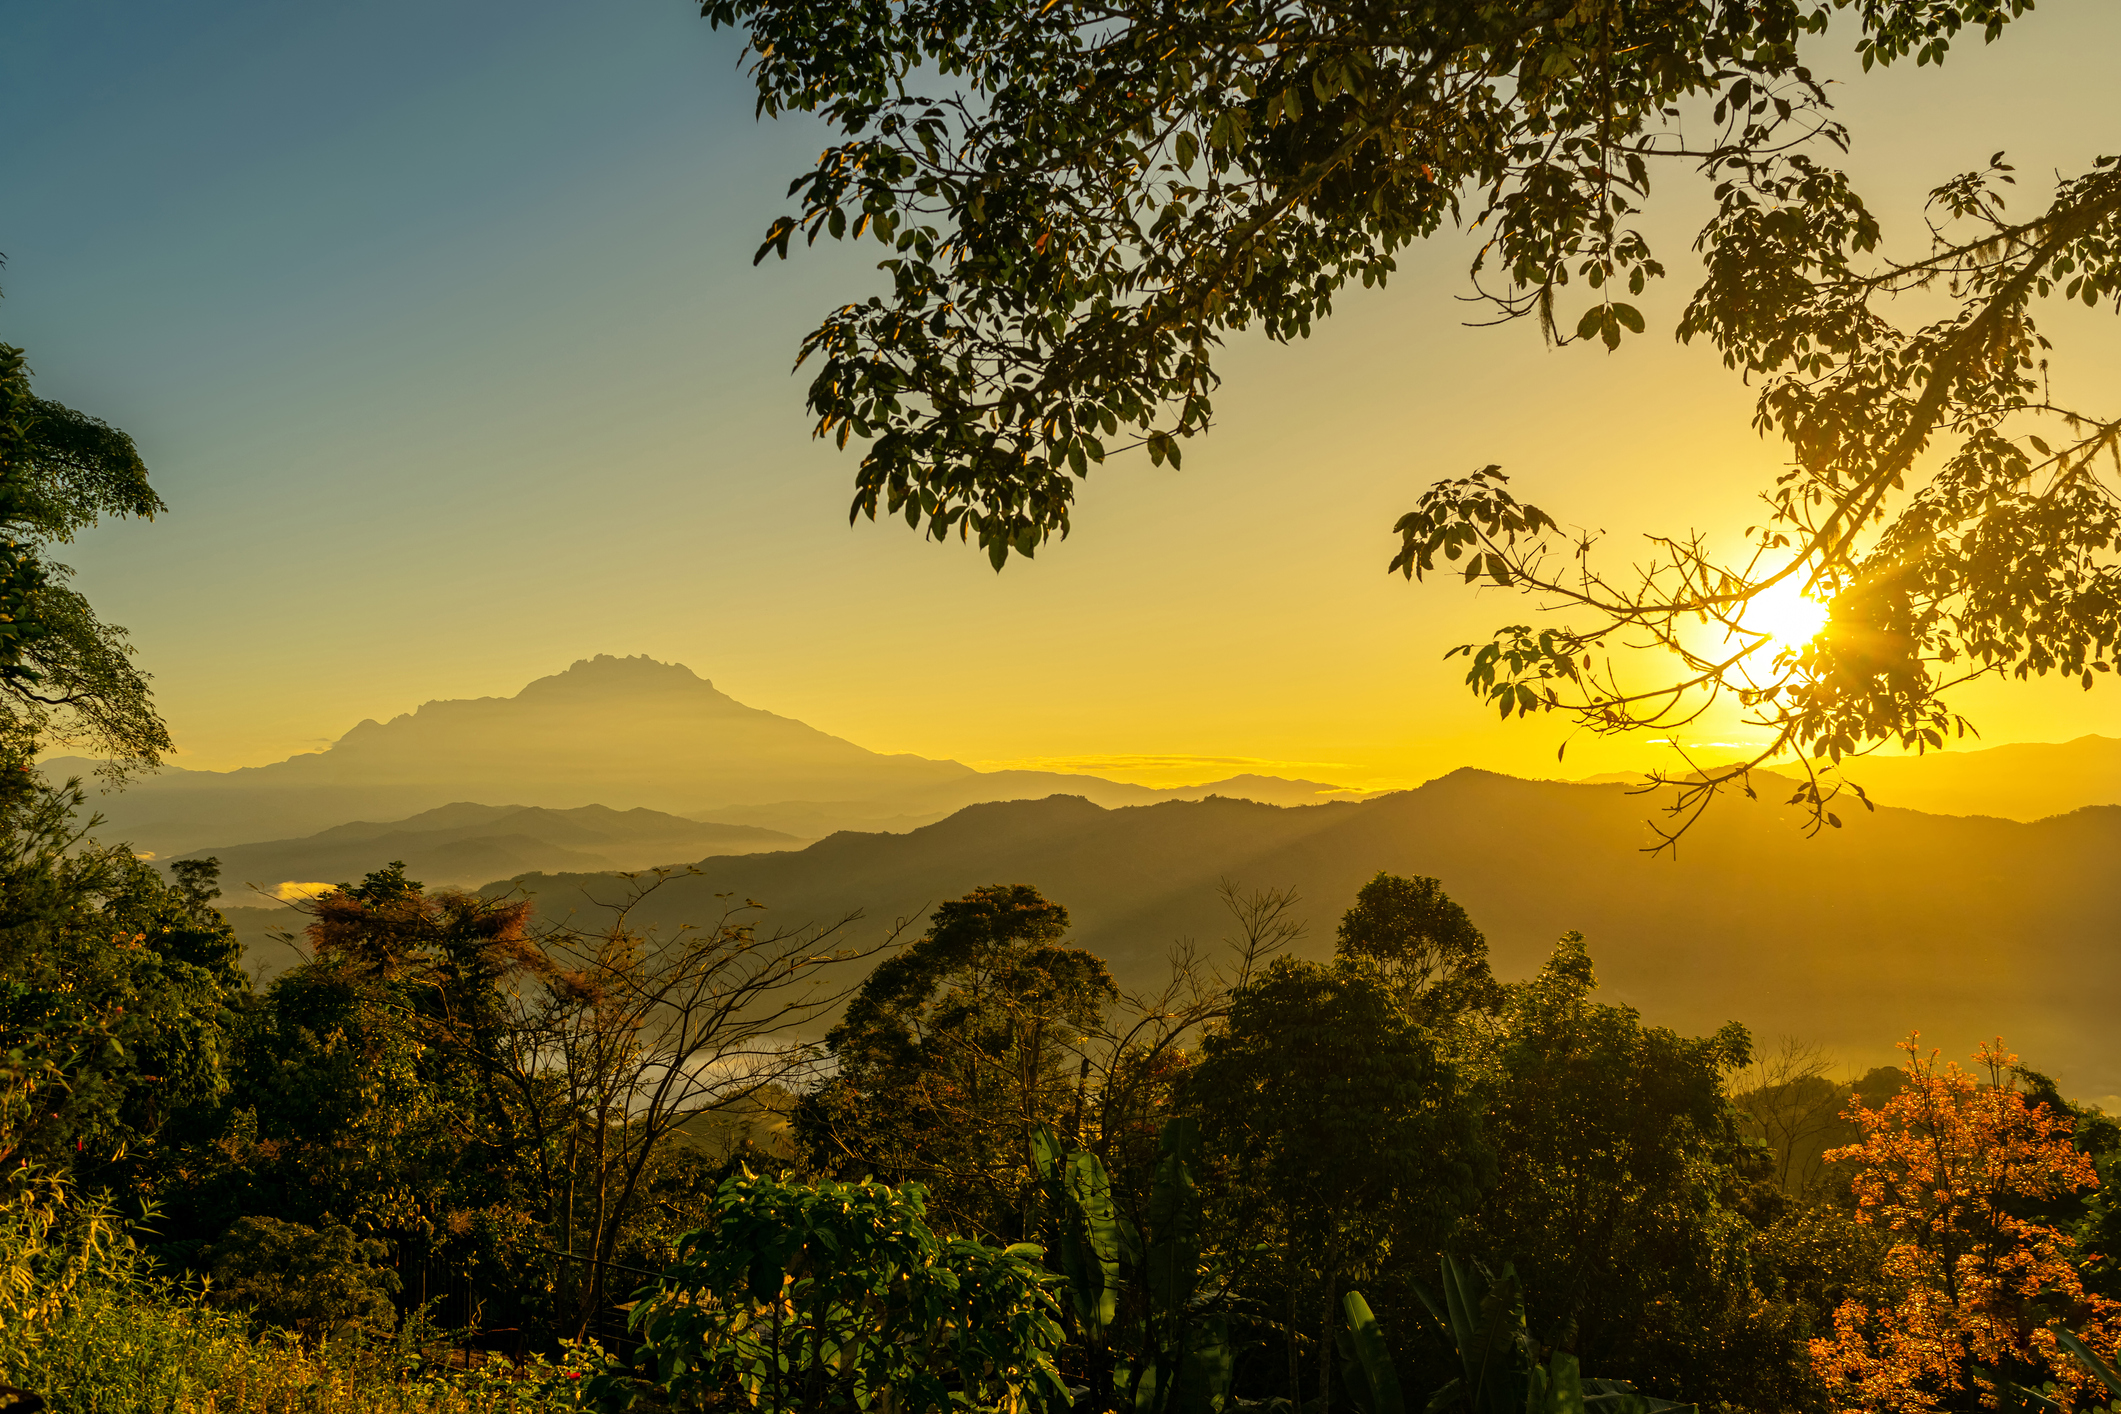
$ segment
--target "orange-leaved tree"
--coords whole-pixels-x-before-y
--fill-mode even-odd
[[[1846,1300],[1836,1312],[1834,1334],[1811,1341],[1810,1357],[1837,1410],[1907,1414],[1999,1404],[2004,1382],[2041,1385],[2062,1409],[2089,1405],[2098,1383],[2055,1339],[2058,1326],[2073,1329],[2097,1351],[2114,1348],[2121,1306],[2085,1291],[2072,1258],[2075,1239],[2036,1216],[2040,1204],[2098,1185],[2092,1161],[2072,1145],[2073,1119],[2027,1099],[2016,1087],[2018,1058],[1996,1041],[1975,1052],[1982,1076],[1923,1052],[1917,1032],[1899,1046],[1909,1057],[1905,1089],[1874,1109],[1855,1096],[1844,1115],[1864,1133],[1863,1142],[1828,1152],[1826,1160],[1851,1162],[1858,1221],[1884,1227],[1892,1236],[1882,1273],[1894,1295],[1883,1305]]]

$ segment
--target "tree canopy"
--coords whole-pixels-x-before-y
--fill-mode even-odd
[[[1403,996],[1404,1004],[1431,1024],[1458,1010],[1470,1007],[1492,1010],[1501,1004],[1503,992],[1490,973],[1486,939],[1463,909],[1443,891],[1438,879],[1380,873],[1359,890],[1354,904],[1345,912],[1337,928],[1337,952],[1340,957],[1360,960],[1379,968]]]
[[[1079,1126],[1083,1076],[1071,1064],[1117,993],[1103,959],[1066,943],[1067,911],[1026,885],[996,885],[936,906],[927,935],[875,968],[826,1039],[838,1072],[805,1100],[797,1127],[820,1160],[899,1181],[916,1178],[930,1189],[937,1211],[976,1231],[1020,1237],[1028,1195],[1036,1183],[1029,1136],[1042,1125],[1065,1130]]]
[[[2121,502],[2098,466],[2121,446],[2121,420],[2051,398],[2035,301],[2121,301],[2121,169],[2102,157],[2027,218],[2005,214],[2003,154],[1932,193],[1928,252],[1889,258],[1880,223],[1833,158],[1849,139],[1799,50],[1840,34],[1864,64],[1937,63],[1965,36],[1996,40],[2025,0],[1684,0],[1421,4],[912,0],[823,9],[791,0],[704,0],[706,17],[747,32],[760,114],[815,113],[839,136],[788,190],[799,209],[773,221],[758,257],[822,237],[878,240],[889,292],[837,305],[801,344],[817,434],[863,445],[851,514],[897,514],[932,537],[976,540],[998,568],[1070,529],[1075,483],[1116,452],[1139,447],[1162,463],[1211,425],[1220,342],[1249,328],[1281,341],[1306,335],[1346,287],[1387,282],[1404,247],[1455,223],[1480,233],[1471,279],[1498,319],[1532,317],[1552,340],[1616,347],[1648,326],[1637,300],[1666,267],[1638,224],[1661,164],[1704,181],[1715,210],[1697,243],[1705,274],[1676,326],[1760,386],[1756,427],[1783,440],[1789,469],[1764,491],[1767,512],[1735,559],[1695,535],[1652,535],[1653,556],[1609,572],[1587,538],[1506,490],[1498,467],[1437,483],[1401,521],[1393,569],[1417,577],[1448,568],[1569,615],[1551,626],[1508,625],[1467,654],[1468,683],[1503,715],[1559,711],[1595,733],[1679,727],[1728,697],[1768,738],[1757,755],[1694,782],[1697,797],[1788,751],[1835,761],[1887,742],[1924,750],[1969,727],[1947,700],[1971,676],[2064,674],[2093,683],[2121,643]],[[1746,612],[1764,594],[1802,592],[1831,609],[1827,630],[1805,644],[1781,644]],[[1942,315],[1911,327],[1888,316],[1890,297],[1919,287],[1946,296]],[[1622,673],[1645,644],[1667,654],[1658,670]],[[1824,824],[1832,787],[1804,794]]]
[[[0,712],[19,752],[41,744],[79,744],[107,758],[115,772],[154,767],[173,744],[151,701],[145,675],[133,665],[125,629],[101,622],[86,598],[70,586],[71,568],[51,558],[48,550],[108,517],[147,517],[165,509],[129,436],[94,418],[33,394],[23,351],[0,343]]]

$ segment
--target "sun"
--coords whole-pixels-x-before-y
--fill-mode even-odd
[[[1770,656],[1801,647],[1817,636],[1827,626],[1829,608],[1804,594],[1800,582],[1793,576],[1756,595],[1745,608],[1741,621],[1746,629],[1768,635],[1761,646],[1770,650]]]

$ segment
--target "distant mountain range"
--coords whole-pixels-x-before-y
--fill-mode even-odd
[[[1112,806],[1231,791],[1282,804],[1362,795],[1319,783],[1248,777],[1169,792],[1062,772],[981,772],[954,761],[876,753],[797,721],[738,703],[683,666],[604,655],[533,682],[513,697],[433,701],[386,723],[364,720],[325,751],[223,773],[170,768],[92,802],[108,821],[104,834],[161,856],[309,836],[351,820],[394,821],[458,802],[505,802],[562,810],[592,805],[647,809],[812,838],[843,828],[911,828],[976,802],[1073,792]],[[96,762],[60,757],[42,764],[47,776],[89,776]]]
[[[392,823],[353,822],[300,839],[199,849],[181,858],[217,857],[226,891],[240,898],[243,885],[353,882],[386,862],[404,862],[409,875],[431,885],[473,886],[531,871],[617,871],[684,863],[705,855],[728,855],[798,846],[805,841],[785,833],[755,826],[702,822],[641,808],[621,812],[598,804],[570,810],[456,803]]]
[[[646,915],[666,924],[712,920],[723,892],[767,902],[773,919],[800,923],[862,909],[875,927],[986,883],[1032,883],[1071,907],[1081,937],[1133,985],[1150,983],[1174,939],[1220,937],[1216,882],[1297,887],[1307,901],[1314,954],[1360,883],[1379,870],[1438,875],[1489,933],[1503,974],[1525,976],[1565,928],[1588,934],[1610,991],[1660,1023],[1701,1031],[1730,1019],[1819,1041],[1868,1064],[1918,1025],[1957,1055],[1996,1031],[2087,1098],[2121,1095],[2121,1056],[2104,1042],[2121,962],[2121,744],[2112,738],[1863,761],[1850,768],[1882,808],[1840,810],[1845,827],[1808,840],[1782,792],[1718,802],[1672,860],[1641,855],[1657,802],[1618,785],[1546,783],[1462,770],[1412,791],[1364,796],[1325,783],[1250,776],[1170,791],[1048,771],[981,772],[953,761],[884,755],[731,699],[681,666],[600,656],[503,698],[433,702],[387,723],[363,722],[325,752],[233,772],[169,771],[94,803],[111,818],[103,833],[164,857],[211,853],[222,860],[231,916],[263,965],[287,961],[262,935],[303,921],[287,907],[250,907],[243,885],[350,881],[394,858],[429,885],[521,879],[551,914],[612,892],[611,870],[698,860],[699,875],[671,881]],[[50,774],[82,773],[92,763],[55,761]]]
[[[1283,806],[1362,799],[1366,793],[1319,782],[1246,775],[1189,787],[1157,789],[1078,774],[1038,771],[979,771],[955,761],[876,753],[786,717],[738,703],[683,666],[607,654],[531,683],[513,697],[434,701],[384,723],[364,720],[325,751],[225,773],[171,768],[92,802],[108,819],[104,833],[162,857],[264,842],[291,843],[352,821],[407,823],[408,817],[470,801],[494,810],[645,809],[723,825],[746,825],[807,841],[844,829],[904,832],[976,803],[1073,793],[1106,808],[1223,795]],[[1909,758],[1865,758],[1848,769],[1877,799],[1941,813],[1990,814],[2029,820],[2091,804],[2121,803],[2121,739],[2089,735],[2067,744],[2010,746]],[[95,762],[63,757],[43,764],[48,775],[88,777]],[[550,868],[564,861],[515,847],[508,857]],[[564,832],[540,833],[528,836],[551,848],[574,848]],[[464,878],[470,856],[465,850],[441,872]]]
[[[1868,756],[1849,758],[1838,769],[1819,763],[1823,783],[1855,783],[1875,800],[1938,814],[1979,814],[2029,822],[2092,805],[2121,804],[2121,738],[2087,735],[2065,743],[2023,743],[1973,750],[1935,752],[1911,756]],[[1640,783],[1647,779],[1639,773],[1619,772],[1584,778],[1583,784]]]
[[[1645,855],[1647,801],[1622,786],[1536,782],[1464,769],[1417,789],[1356,803],[1287,808],[1223,798],[1109,810],[1078,797],[977,805],[905,834],[839,834],[799,851],[707,859],[656,894],[638,918],[665,926],[719,917],[722,893],[761,900],[769,922],[792,926],[863,910],[873,929],[988,883],[1030,883],[1070,908],[1077,940],[1106,957],[1126,985],[1153,984],[1175,939],[1210,943],[1231,931],[1215,897],[1218,880],[1297,889],[1310,925],[1303,954],[1329,953],[1333,924],[1362,882],[1380,870],[1437,876],[1488,934],[1500,975],[1528,976],[1565,929],[1586,933],[1608,997],[1636,1006],[1653,1022],[1699,1033],[1736,1018],[1761,1038],[1800,1035],[1866,1066],[1891,1059],[1891,1044],[1914,1028],[1961,1060],[1979,1040],[2000,1034],[2035,1067],[2058,1074],[2072,1095],[2121,1105],[2121,1052],[2111,1042],[2113,998],[2121,994],[2121,806],[2093,807],[2032,823],[1891,809],[1842,811],[1845,827],[1806,839],[1798,812],[1771,795],[1720,802],[1683,841],[1678,859]],[[618,880],[573,872],[519,879],[549,917],[617,896]]]
[[[2031,743],[1899,757],[1867,757],[1847,762],[1843,773],[1862,784],[1875,799],[1935,813],[1980,813],[2028,822],[2093,805],[2121,804],[2121,738],[2087,735],[2063,744]]]

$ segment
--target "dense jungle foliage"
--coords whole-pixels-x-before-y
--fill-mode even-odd
[[[2121,1130],[1999,1052],[1973,1077],[1911,1045],[1909,1064],[1838,1085],[1799,1047],[1758,1059],[1742,1025],[1688,1038],[1598,999],[1590,951],[1574,934],[1525,982],[1495,980],[1477,927],[1433,880],[1379,875],[1348,906],[1330,959],[1296,957],[1287,895],[1230,891],[1234,935],[1221,955],[1179,948],[1160,996],[1120,996],[1101,960],[1069,943],[1066,909],[1026,885],[988,887],[934,909],[926,935],[890,952],[763,936],[741,914],[672,939],[631,932],[622,906],[600,934],[539,927],[525,901],[427,891],[392,866],[313,901],[307,962],[259,986],[244,977],[207,868],[162,876],[79,832],[80,796],[15,765],[1,807],[9,1228],[1,1375],[68,1408],[200,1408],[241,1369],[260,1409],[339,1380],[346,1407],[951,1408],[1191,1411],[1455,1408],[1972,1409],[1998,1397],[2084,1408],[2104,1396],[2069,1340],[2112,1346],[2117,1232],[2099,1181],[2121,1156]],[[104,1347],[135,1352],[123,1380],[92,1354]]]

